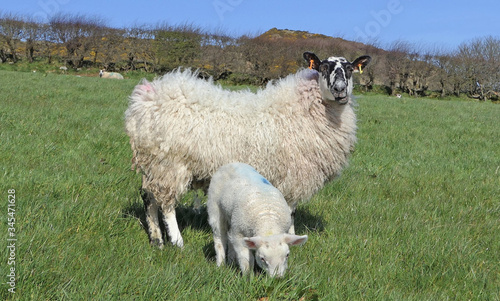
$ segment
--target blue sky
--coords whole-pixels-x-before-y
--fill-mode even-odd
[[[393,41],[402,40],[427,48],[454,49],[463,42],[486,36],[500,37],[500,0],[452,1],[426,0],[346,0],[314,1],[232,0],[186,0],[182,1],[158,0],[33,0],[12,1],[1,0],[0,11],[21,14],[43,20],[57,13],[78,13],[86,15],[102,17],[111,27],[126,27],[138,24],[154,25],[160,22],[176,25],[188,23],[213,31],[219,29],[234,36],[245,34],[255,35],[271,28],[302,30],[364,42],[375,42],[386,49]]]

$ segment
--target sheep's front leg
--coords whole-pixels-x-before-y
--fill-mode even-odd
[[[176,218],[175,210],[175,206],[162,206],[163,219],[165,224],[167,227],[168,234],[170,238],[170,242],[174,245],[179,247],[183,247],[183,239],[180,232]]]

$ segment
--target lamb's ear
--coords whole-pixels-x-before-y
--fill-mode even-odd
[[[286,234],[285,237],[285,243],[286,243],[291,246],[301,245],[305,243],[307,241],[308,237],[307,235],[301,236]]]
[[[354,72],[358,72],[362,73],[364,68],[366,67],[371,60],[371,57],[369,56],[361,56],[352,62],[352,64],[354,68]]]
[[[244,237],[243,239],[246,246],[250,249],[254,250],[259,248],[262,244],[262,239],[259,237],[255,237],[247,238],[249,237]]]
[[[309,69],[313,69],[317,71],[319,71],[320,61],[319,59],[314,53],[310,52],[304,52],[303,56],[306,61],[307,61],[309,65]]]

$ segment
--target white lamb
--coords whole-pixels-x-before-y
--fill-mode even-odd
[[[211,177],[219,167],[232,162],[243,162],[252,165],[282,192],[293,213],[299,201],[306,201],[327,182],[338,175],[347,162],[356,140],[356,118],[351,95],[353,87],[352,74],[361,70],[369,63],[371,57],[363,56],[350,63],[345,58],[332,57],[321,62],[314,53],[306,52],[304,56],[310,68],[268,84],[266,88],[253,93],[249,91],[228,91],[208,80],[199,79],[196,72],[175,70],[152,82],[144,81],[134,88],[125,117],[125,125],[133,153],[132,165],[142,170],[146,213],[151,243],[163,248],[164,240],[159,226],[158,209],[161,209],[170,240],[175,246],[184,246],[175,215],[175,201],[192,186],[209,183]],[[294,234],[293,217],[290,233]]]
[[[99,75],[102,78],[119,79],[124,79],[123,75],[119,74],[121,73],[111,72],[107,72],[103,70],[100,70]]]
[[[243,273],[253,270],[254,261],[264,270],[272,276],[282,277],[286,271],[289,252],[289,246],[304,244],[307,240],[307,235],[301,236],[286,234],[291,225],[291,211],[282,194],[251,166],[241,163],[233,163],[222,166],[213,176],[208,191],[207,209],[209,217],[209,223],[213,230],[213,234],[217,265],[219,266],[225,262],[226,250],[228,253],[229,261],[233,261],[235,256],[238,264]],[[251,250],[255,250],[255,260],[253,254]]]

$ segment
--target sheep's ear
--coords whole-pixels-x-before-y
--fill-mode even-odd
[[[319,59],[314,53],[310,52],[304,52],[303,56],[306,61],[307,61],[309,65],[309,69],[313,69],[317,71],[319,71],[320,61]]]
[[[255,237],[247,238],[249,237],[244,237],[243,239],[246,246],[250,249],[254,250],[259,248],[262,244],[262,239],[259,237]]]
[[[371,57],[369,56],[361,56],[352,62],[352,64],[354,68],[354,72],[358,72],[362,73],[364,68],[366,67],[371,60]]]
[[[307,241],[308,237],[307,235],[301,236],[286,234],[285,237],[285,243],[286,243],[291,246],[301,245],[305,243]]]

